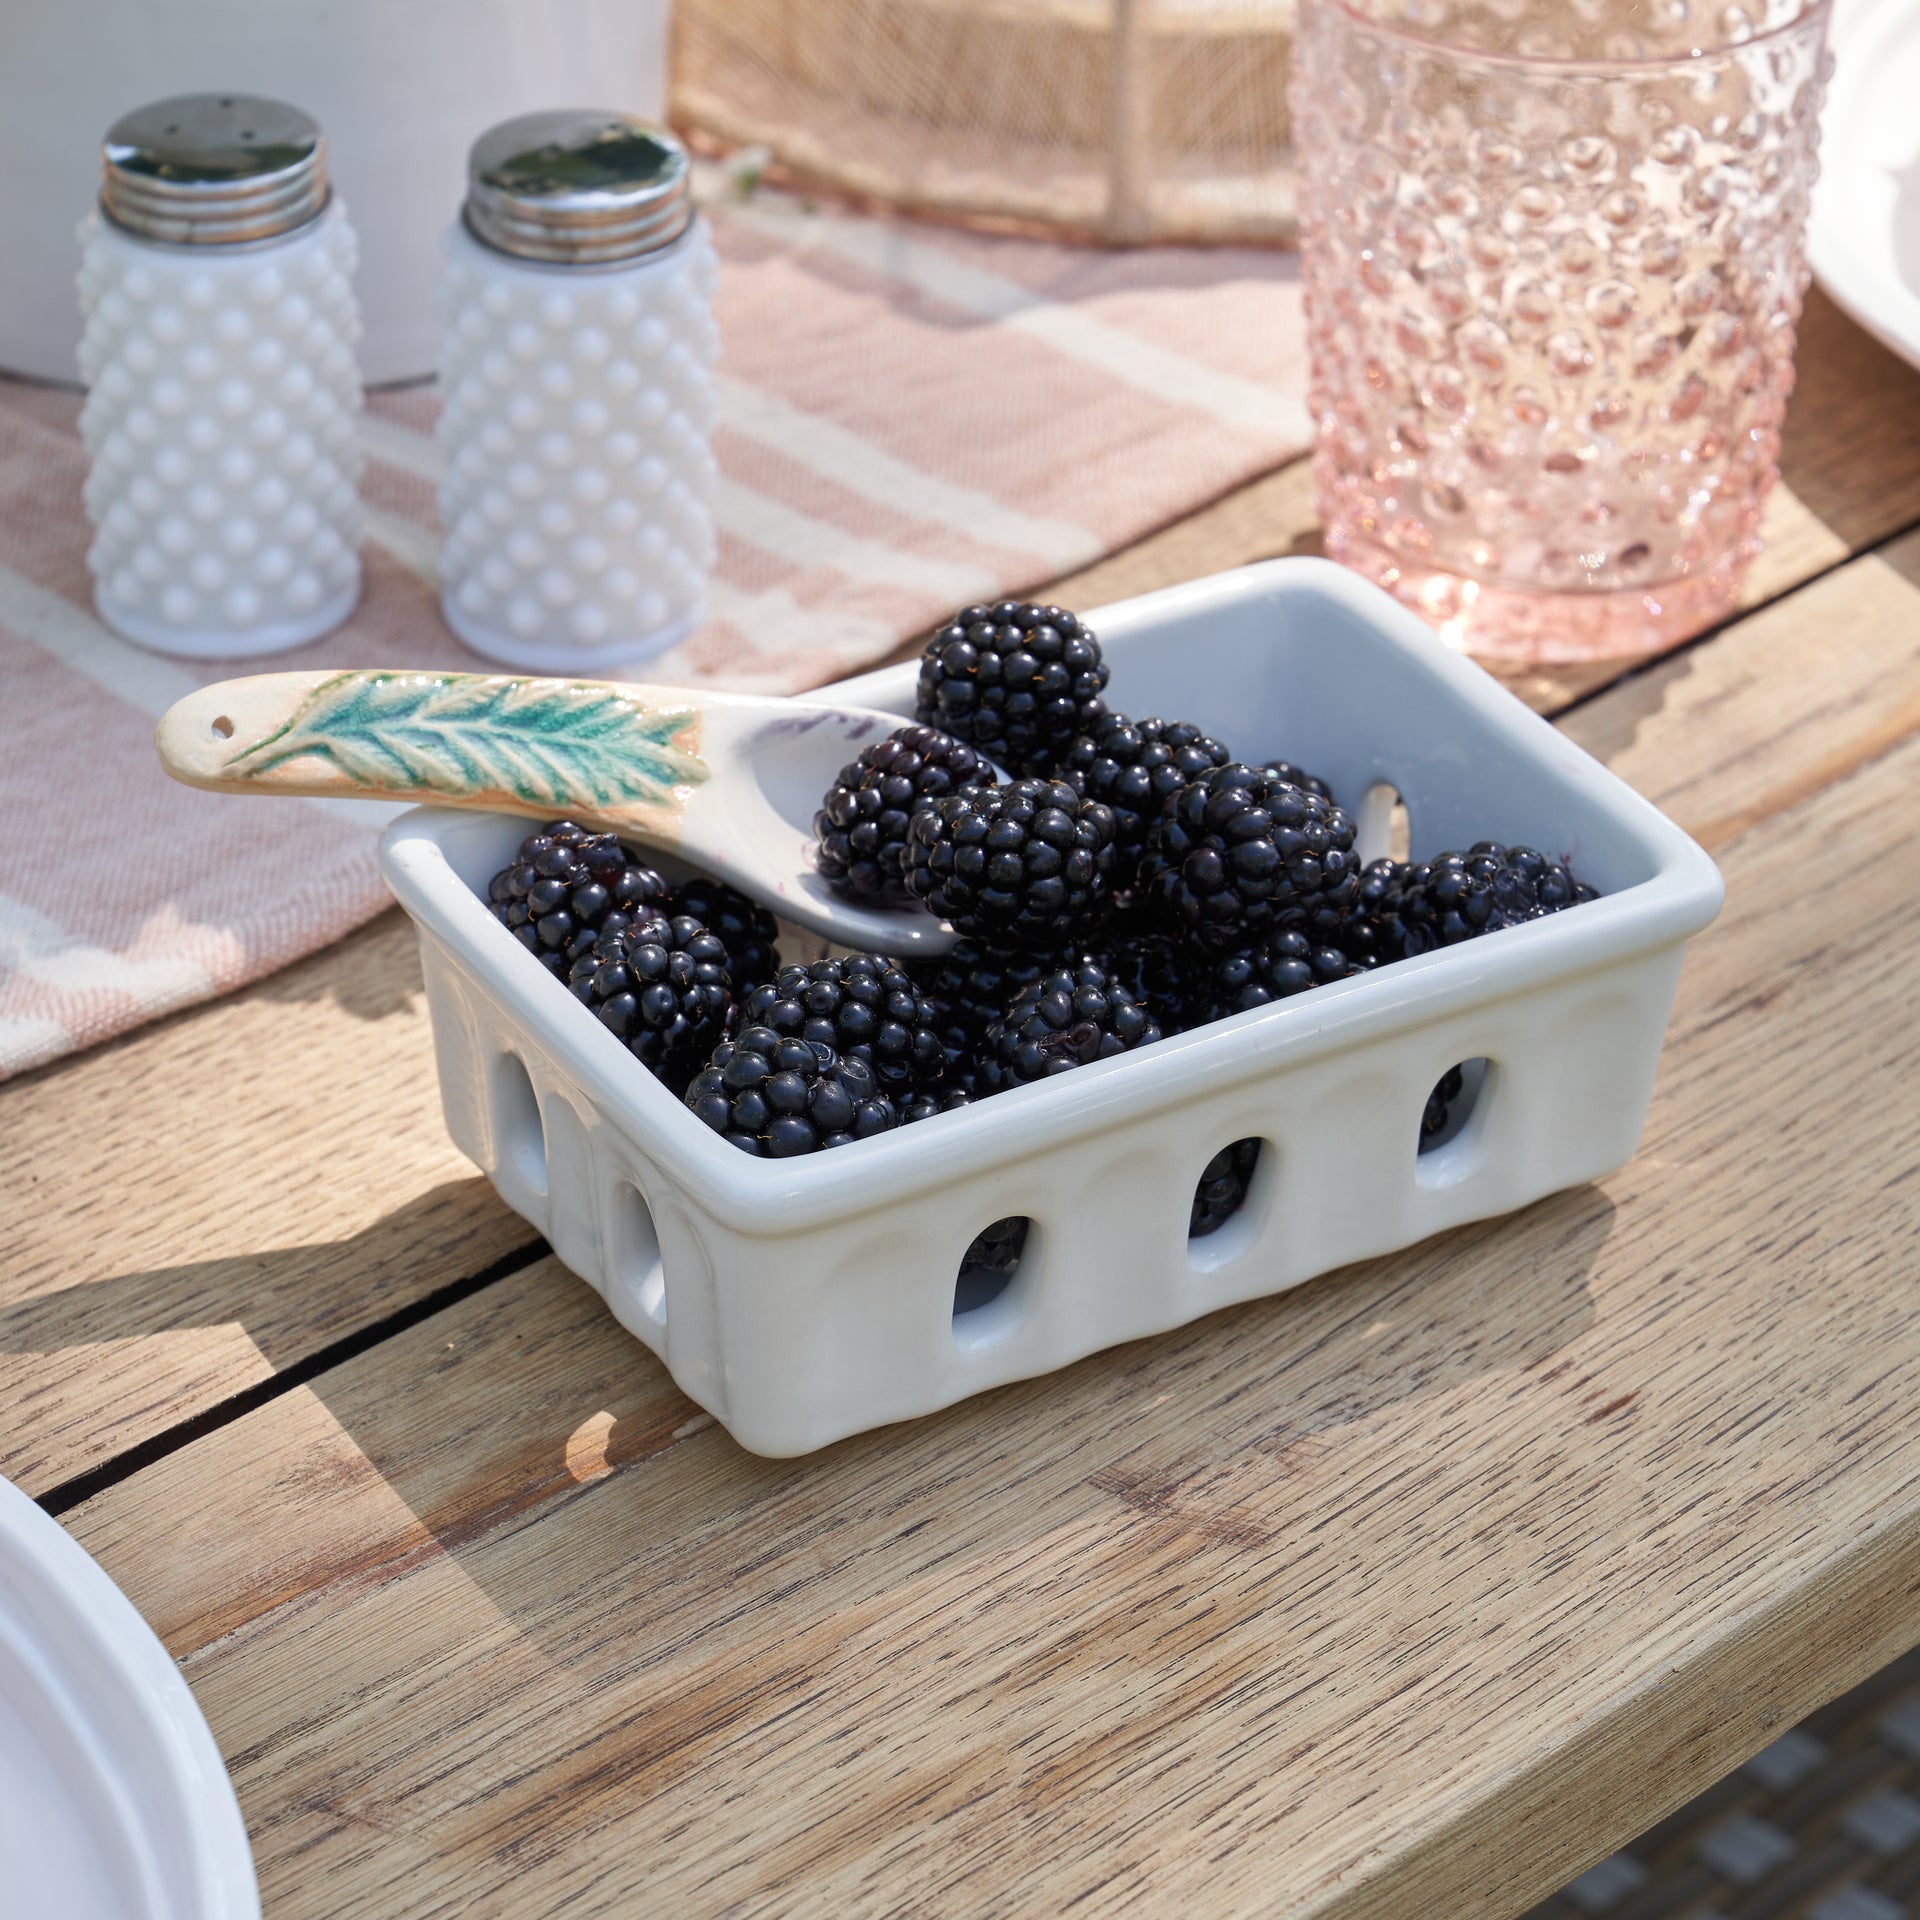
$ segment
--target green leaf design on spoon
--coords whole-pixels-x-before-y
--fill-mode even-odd
[[[648,711],[613,687],[551,680],[512,680],[490,675],[344,672],[316,686],[281,728],[230,756],[223,770],[248,778],[309,754],[330,762],[355,781],[389,791],[508,795],[537,808],[651,806],[677,812],[684,798],[675,791],[707,780],[706,763],[673,740],[699,723],[696,707]]]

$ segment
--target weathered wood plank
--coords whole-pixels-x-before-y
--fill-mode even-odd
[[[1913,525],[1920,506],[1920,373],[1876,342],[1814,288],[1808,294],[1796,356],[1798,386],[1789,408],[1781,459],[1783,482],[1764,528],[1767,543],[1747,582],[1747,605],[1785,593],[1813,573]]]
[[[1920,1330],[1909,1305],[1920,1190],[1912,1107],[1920,740],[1888,740],[1880,684],[1914,668],[1911,557],[1854,564],[1805,596],[1828,705],[1785,727],[1776,668],[1804,637],[1779,608],[1584,714],[1587,735],[1720,839],[1730,906],[1689,962],[1644,1151],[1610,1181],[804,1462],[756,1461],[691,1412],[651,1360],[551,1263],[516,1276],[107,1491],[70,1520],[182,1657],[233,1767],[276,1914],[703,1913],[1274,1913],[1391,1920],[1512,1913],[1660,1815],[1920,1633]],[[1711,720],[1717,738],[1755,743],[1698,773],[1682,763]]]
[[[1920,532],[1863,557],[1756,613],[1708,645],[1658,663],[1565,718],[1565,731],[1665,810],[1711,850],[1850,773],[1920,730]]]
[[[395,912],[326,952],[233,996],[90,1052],[0,1092],[0,1350],[0,1473],[39,1494],[535,1239],[445,1138],[412,928]]]

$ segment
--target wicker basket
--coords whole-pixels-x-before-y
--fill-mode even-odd
[[[884,206],[1116,245],[1146,241],[1291,243],[1296,229],[1286,89],[1291,52],[1292,0],[678,0],[675,13],[673,112],[684,128],[731,146],[764,146],[787,175]]]

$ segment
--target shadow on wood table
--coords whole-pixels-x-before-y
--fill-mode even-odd
[[[1433,1538],[1433,1478],[1477,1435],[1489,1379],[1518,1394],[1545,1380],[1573,1419],[1617,1435],[1619,1407],[1562,1356],[1595,1319],[1589,1277],[1616,1228],[1613,1202],[1588,1187],[1160,1337],[795,1461],[744,1453],[674,1389],[664,1370],[551,1258],[511,1274],[218,1430],[152,1472],[180,1486],[187,1510],[141,1586],[141,1605],[190,1674],[230,1758],[262,1857],[325,1830],[523,1871],[602,1843],[645,1808],[650,1831],[693,1834],[715,1780],[801,1734],[853,1755],[924,1722],[913,1760],[832,1818],[912,1825],[927,1792],[968,1805],[1017,1766],[1037,1821],[1122,1744],[1181,1739],[1196,1702],[1251,1686],[1317,1719],[1340,1714],[1348,1615],[1314,1612],[1328,1583],[1393,1586],[1395,1559]],[[1122,1680],[1132,1709],[1049,1735],[1061,1701]],[[777,1881],[833,1837],[810,1819],[751,1864]],[[989,1693],[1029,1728],[983,1748],[961,1729]],[[1408,1658],[1453,1597],[1414,1585],[1404,1593]],[[362,1723],[382,1731],[373,1773],[340,1764]],[[1432,1442],[1412,1473],[1394,1439],[1415,1426]],[[1528,1483],[1540,1469],[1522,1458],[1502,1469]],[[190,1269],[167,1292],[194,1298]]]
[[[765,1461],[714,1433],[680,1465],[661,1458],[714,1424],[674,1388],[663,1367],[554,1261],[544,1261],[308,1385],[353,1451],[522,1633],[559,1661],[586,1650],[602,1611],[657,1607],[699,1632],[719,1613],[757,1617],[763,1645],[793,1659],[812,1634],[841,1635],[847,1605],[885,1607],[887,1594],[951,1572],[955,1557],[976,1561],[987,1582],[1058,1537],[1065,1512],[1090,1507],[1103,1515],[1087,1542],[1119,1525],[1137,1551],[1221,1557],[1242,1572],[1249,1553],[1273,1567],[1294,1557],[1283,1484],[1312,1464],[1337,1428],[1391,1421],[1488,1373],[1545,1371],[1594,1316],[1587,1277],[1615,1225],[1613,1202],[1592,1186],[1211,1319],[798,1460]],[[506,1536],[539,1515],[546,1545],[534,1563]],[[1036,1455],[1030,1443],[1050,1407],[1074,1412]],[[586,1495],[599,1481],[632,1476],[615,1498]],[[635,1651],[652,1636],[631,1618],[619,1630]],[[440,1430],[427,1428],[413,1407],[435,1407]],[[1239,1322],[1245,1337],[1222,1342],[1218,1329]]]
[[[396,1282],[410,1268],[422,1243],[444,1233],[483,1205],[491,1212],[495,1203],[485,1180],[477,1178],[432,1186],[361,1231],[335,1241],[314,1242],[101,1277],[20,1300],[0,1313],[0,1354],[47,1353],[202,1328],[238,1325],[276,1372],[314,1352],[316,1327],[324,1344],[330,1321],[325,1299],[332,1281],[350,1275],[377,1288]],[[249,1302],[292,1282],[305,1292],[310,1310],[296,1337],[286,1333],[282,1314],[249,1317]],[[526,1252],[528,1262],[539,1254],[537,1242]],[[384,1319],[371,1332],[391,1329]]]

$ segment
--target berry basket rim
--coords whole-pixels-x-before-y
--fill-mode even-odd
[[[1427,954],[1163,1039],[1152,1046],[821,1154],[770,1160],[744,1154],[695,1119],[571,994],[553,992],[552,977],[493,916],[448,860],[448,839],[490,830],[506,817],[427,807],[410,808],[382,834],[380,859],[392,890],[425,935],[456,956],[490,994],[688,1194],[743,1235],[772,1238],[827,1225],[870,1209],[1022,1161],[1043,1146],[1098,1133],[1119,1117],[1142,1118],[1189,1100],[1197,1079],[1224,1090],[1333,1053],[1356,1041],[1391,1038],[1498,1002],[1512,993],[1572,979],[1679,943],[1715,918],[1725,887],[1711,857],[1665,815],[1378,589],[1324,560],[1288,557],[1217,574],[1090,611],[1083,618],[1109,639],[1274,589],[1289,596],[1303,588],[1343,603],[1535,757],[1550,755],[1554,771],[1631,835],[1652,866],[1648,877],[1570,911]],[[912,661],[835,683],[811,695],[899,709],[902,691],[911,707]]]

